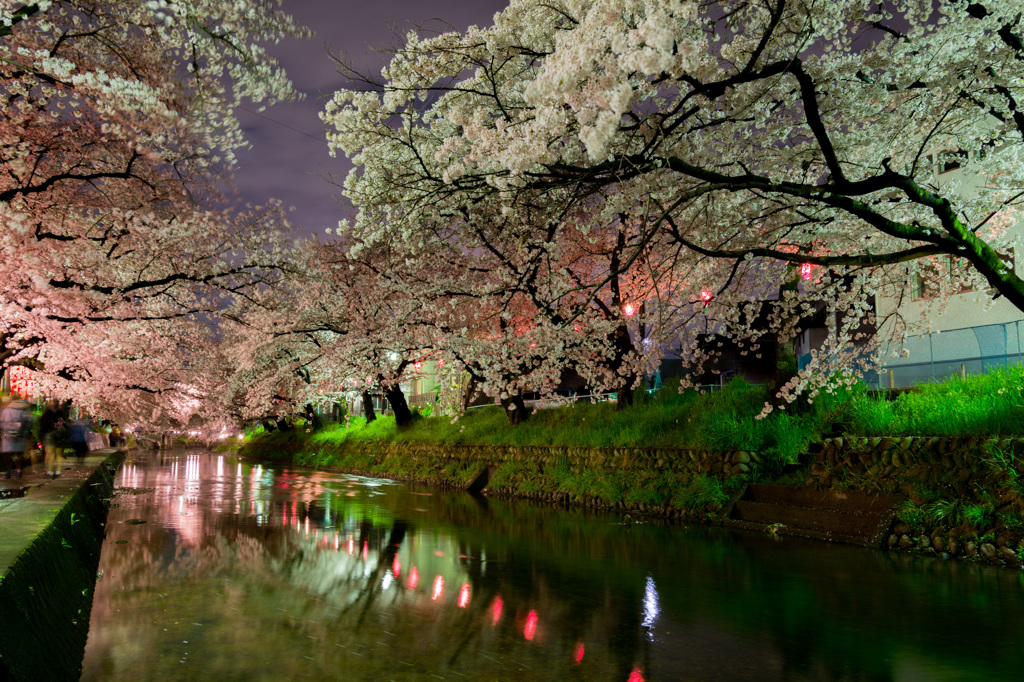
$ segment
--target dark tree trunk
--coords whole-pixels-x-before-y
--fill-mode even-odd
[[[469,407],[473,397],[474,392],[476,391],[477,381],[475,377],[471,376],[470,377],[462,397],[462,408],[464,412]]]
[[[614,332],[613,340],[616,354],[612,369],[616,371],[623,366],[625,356],[635,349],[629,334],[628,326],[621,324]],[[616,410],[623,410],[632,406],[634,402],[633,397],[633,388],[637,378],[636,374],[632,373],[622,378],[621,382],[617,389],[617,401]]]
[[[517,394],[501,400],[501,404],[505,412],[513,426],[524,422],[528,420],[530,413],[521,394]]]
[[[797,374],[797,365],[795,353],[795,339],[791,336],[787,338],[776,337],[775,352],[775,365],[772,378],[768,382],[768,402],[775,409],[786,405],[786,401],[777,396],[778,391]],[[794,274],[794,278],[784,283],[780,287],[779,298],[782,299],[786,291],[798,291],[798,280]],[[789,323],[794,321],[792,317],[782,321],[784,329],[789,327]],[[790,409],[797,408],[796,403]]]
[[[777,396],[778,391],[797,374],[797,367],[794,342],[790,339],[784,342],[778,342],[776,348],[776,359],[773,377],[768,383],[768,400],[772,407],[776,408],[787,405],[785,400]],[[794,410],[798,407],[798,403],[794,403],[787,409]]]
[[[313,408],[311,404],[307,404],[304,409],[305,416],[308,424],[313,431],[317,431],[321,429],[323,425],[322,421],[316,413],[315,409]]]
[[[633,387],[634,377],[626,377],[617,391],[617,396],[616,411],[624,410],[633,406],[634,402]]]
[[[368,392],[364,392],[360,395],[362,396],[363,410],[367,425],[368,424],[375,420],[376,416],[373,405],[372,398]]]
[[[390,404],[395,415],[396,425],[400,428],[410,425],[412,421],[412,414],[403,392],[398,384],[395,384],[384,388],[385,396]]]

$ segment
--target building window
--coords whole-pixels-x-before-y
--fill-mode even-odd
[[[938,170],[939,174],[945,173],[960,168],[967,163],[968,156],[968,152],[961,150],[955,150],[953,151],[947,151],[943,152],[938,155],[939,165]]]
[[[966,286],[960,281],[971,267],[967,259],[948,255],[935,257],[921,267],[914,277],[911,286],[912,300],[918,300],[936,297],[942,293],[951,294],[965,293],[971,291],[971,287]]]
[[[973,268],[967,258],[946,255],[935,257],[923,265],[914,276],[911,285],[911,295],[913,300],[918,300],[937,297],[940,293],[953,294],[958,294],[971,292],[975,289],[964,280]],[[1011,271],[1015,271],[1015,259],[1014,252],[1011,248],[1004,252],[997,252],[1000,258]]]

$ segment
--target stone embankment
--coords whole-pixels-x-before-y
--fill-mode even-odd
[[[847,486],[861,489],[903,493],[908,501],[898,510],[901,517],[883,539],[883,546],[891,550],[984,561],[1009,566],[1020,566],[1024,557],[1024,529],[1005,522],[1008,518],[1024,516],[1024,440],[971,437],[921,437],[877,438],[832,438],[823,440],[811,466],[811,476],[819,487]]]
[[[108,508],[107,501],[113,490],[114,472],[124,457],[124,451],[96,451],[80,465],[71,464],[57,480],[28,477],[10,482],[18,495],[3,500],[0,506],[0,680],[75,680],[79,678],[88,629],[88,623]]]
[[[819,483],[829,484],[842,477],[852,475],[866,480],[914,482],[931,486],[1000,488],[1011,474],[1011,465],[1016,457],[1024,453],[1024,440],[964,437],[840,438],[824,438],[811,466],[811,474]]]
[[[757,518],[766,531],[846,541],[890,549],[990,561],[1016,567],[1024,553],[1024,527],[1007,523],[1005,511],[1016,511],[1024,520],[1024,473],[1020,465],[1024,440],[961,437],[849,438],[828,438],[812,446],[805,462],[803,486],[792,486],[791,500],[772,501],[780,509],[788,507],[787,518],[803,518],[807,529],[783,519]],[[767,479],[766,458],[754,451],[677,448],[456,445],[440,443],[357,443],[342,445],[301,441],[285,443],[256,441],[243,445],[242,455],[274,459],[284,458],[305,465],[541,501],[721,523],[750,514],[745,484]],[[802,504],[811,488],[818,491],[850,492],[890,500],[891,513],[872,509],[829,510],[839,520],[823,532],[806,520],[822,507]],[[891,520],[878,529],[864,530],[873,520],[866,515]],[[846,530],[837,511],[851,518]]]
[[[760,455],[751,451],[650,447],[622,447],[504,446],[427,443],[359,443],[342,445],[324,444],[311,451],[309,443],[262,443],[258,441],[245,444],[239,454],[244,456],[272,459],[284,458],[302,465],[424,483],[448,489],[468,489],[478,492],[555,503],[695,519],[706,515],[729,499],[718,486],[718,497],[699,500],[684,494],[698,477],[705,482],[734,480],[740,488],[743,478],[754,473],[760,465]]]

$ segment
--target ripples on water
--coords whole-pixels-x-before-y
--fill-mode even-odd
[[[1024,583],[1020,572],[845,547],[657,523],[622,525],[619,517],[448,493],[382,480],[257,465],[228,456],[195,451],[137,456],[120,469],[101,560],[84,665],[83,680],[674,680],[1017,680],[1024,623]]]

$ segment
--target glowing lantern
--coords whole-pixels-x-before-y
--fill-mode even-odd
[[[635,306],[630,303],[626,303],[623,309],[626,316],[630,317],[634,316],[637,310]]]
[[[800,274],[803,280],[807,280],[811,279],[812,275],[812,264],[808,263],[803,263],[800,267]]]
[[[415,362],[414,364],[414,368],[417,370],[420,370],[422,366],[422,362]]]
[[[22,398],[28,398],[36,392],[37,384],[32,377],[32,372],[28,368],[20,366],[14,366],[9,369],[10,383],[11,393],[17,395]]]
[[[713,296],[712,291],[706,290],[701,290],[700,295],[700,300],[706,305],[712,300]]]

